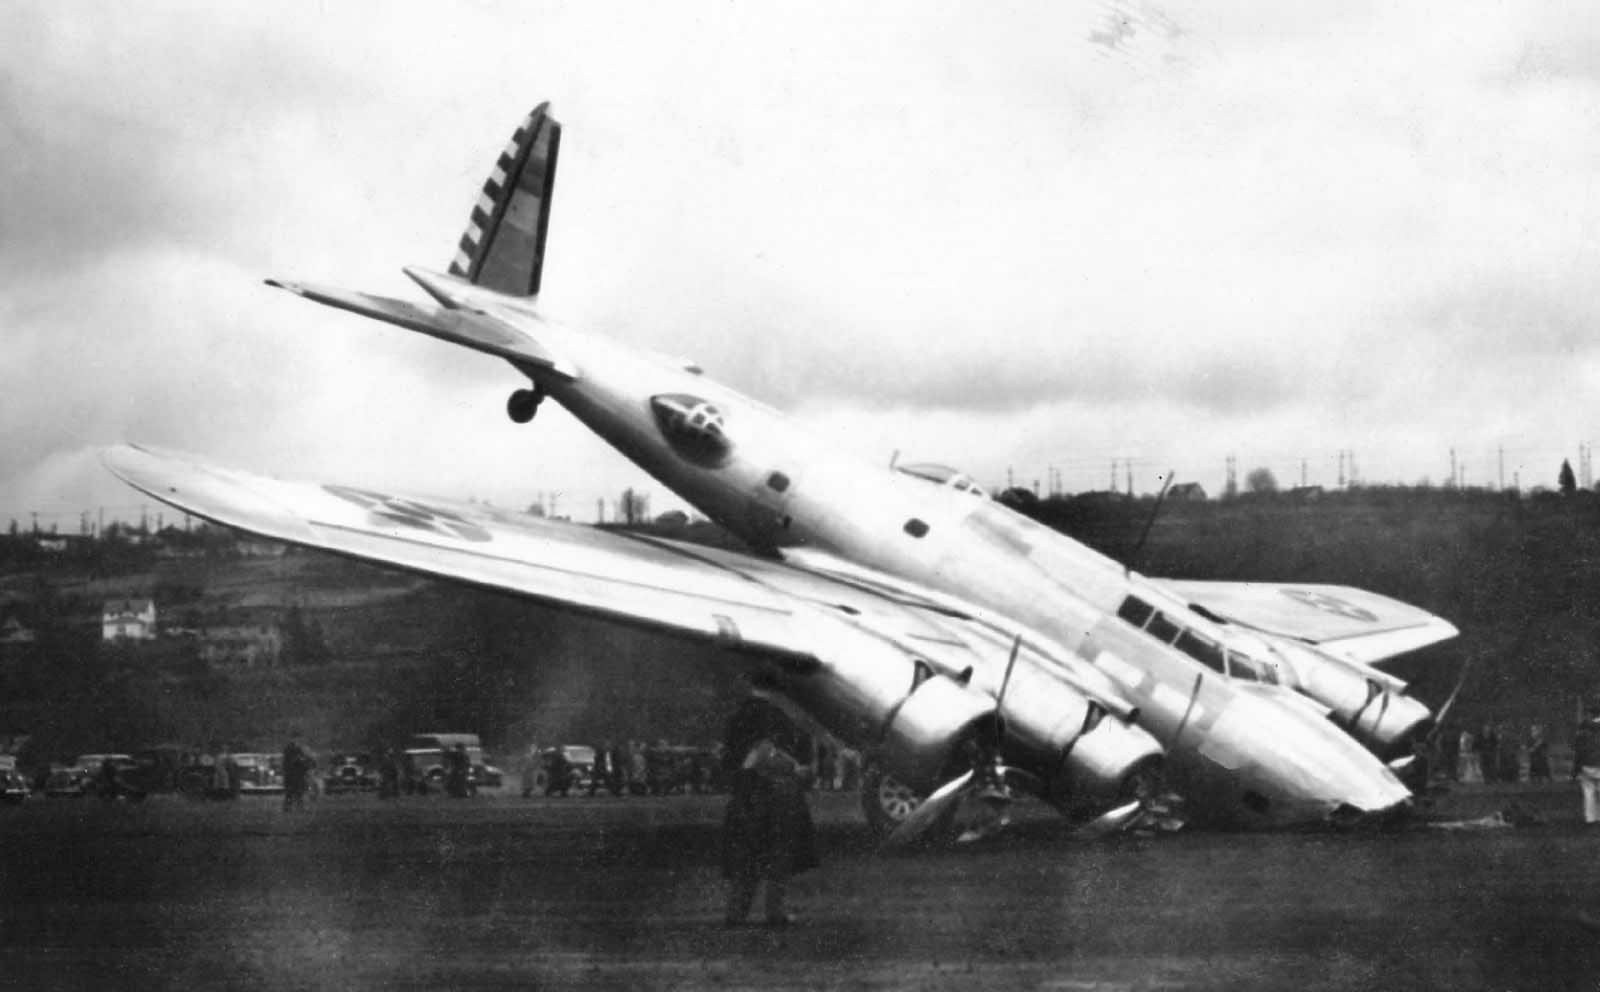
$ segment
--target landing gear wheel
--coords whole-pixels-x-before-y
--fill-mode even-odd
[[[924,801],[922,795],[874,764],[867,767],[863,774],[861,789],[861,803],[869,828],[876,837],[885,837],[907,817]]]
[[[534,417],[544,397],[541,391],[530,389],[519,389],[512,392],[508,398],[506,407],[509,418],[515,423],[522,424],[530,422]]]

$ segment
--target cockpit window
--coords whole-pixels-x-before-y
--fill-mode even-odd
[[[1153,615],[1146,629],[1148,633],[1164,643],[1171,644],[1182,629],[1163,613],[1157,611]]]
[[[1251,681],[1259,681],[1271,684],[1277,684],[1276,670],[1269,664],[1261,662],[1250,656],[1234,650],[1228,650],[1229,672],[1234,678]]]
[[[1136,627],[1143,627],[1155,611],[1151,605],[1134,596],[1127,596],[1118,610],[1118,616],[1122,619]]]
[[[1186,629],[1179,637],[1175,646],[1217,672],[1226,674],[1224,651],[1218,643],[1205,636]]]

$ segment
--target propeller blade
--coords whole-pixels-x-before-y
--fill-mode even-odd
[[[1074,831],[1075,836],[1086,839],[1094,839],[1123,829],[1140,815],[1143,809],[1143,804],[1141,800],[1136,799],[1121,806],[1112,809]]]
[[[947,816],[953,814],[966,794],[973,786],[976,776],[973,770],[968,771],[946,783],[933,793],[914,810],[889,834],[882,844],[883,849],[902,848],[911,845],[924,836]]]
[[[1439,733],[1458,698],[1465,684],[1476,654],[1469,654],[1463,663],[1456,683],[1452,691],[1440,708],[1435,718],[1433,731],[1428,736],[1429,742]]]

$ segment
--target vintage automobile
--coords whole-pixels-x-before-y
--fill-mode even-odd
[[[445,752],[459,745],[466,751],[469,763],[468,791],[474,793],[481,789],[499,789],[503,784],[503,771],[492,764],[482,748],[478,734],[441,732],[414,735],[403,753],[403,788],[408,793],[422,794],[445,791],[447,774]]]
[[[56,798],[74,798],[106,792],[103,781],[104,765],[109,761],[113,767],[117,786],[109,796],[113,798],[118,795],[135,795],[142,799],[143,791],[131,783],[129,777],[137,765],[127,754],[111,754],[96,753],[79,755],[72,763],[67,765],[53,764],[45,778],[43,790],[46,796]]]
[[[535,794],[567,796],[574,792],[587,791],[594,773],[596,753],[594,748],[586,745],[566,745],[541,749],[536,766],[525,777],[521,793],[526,798]]]
[[[236,770],[231,778],[235,782],[238,795],[280,793],[284,791],[281,755],[273,753],[239,753],[231,756]]]
[[[0,755],[0,803],[8,805],[19,805],[28,799],[31,793],[26,780],[17,768],[15,756]]]
[[[329,756],[328,769],[324,779],[324,792],[328,794],[347,792],[359,792],[376,791],[380,783],[380,776],[371,755],[363,752],[339,752]]]

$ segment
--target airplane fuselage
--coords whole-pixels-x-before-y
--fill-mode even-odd
[[[757,549],[809,567],[848,570],[848,562],[897,576],[993,611],[1051,649],[1077,680],[1132,703],[1141,725],[1165,747],[1168,778],[1203,817],[1251,827],[1321,819],[1338,810],[1370,814],[1398,807],[1411,795],[1390,769],[1305,699],[1277,684],[1259,642],[1187,608],[1175,595],[1076,541],[1026,518],[961,483],[943,484],[874,465],[817,440],[784,415],[680,365],[546,320],[515,301],[459,283],[459,303],[521,326],[579,368],[576,378],[522,366],[538,387],[665,486]]]

